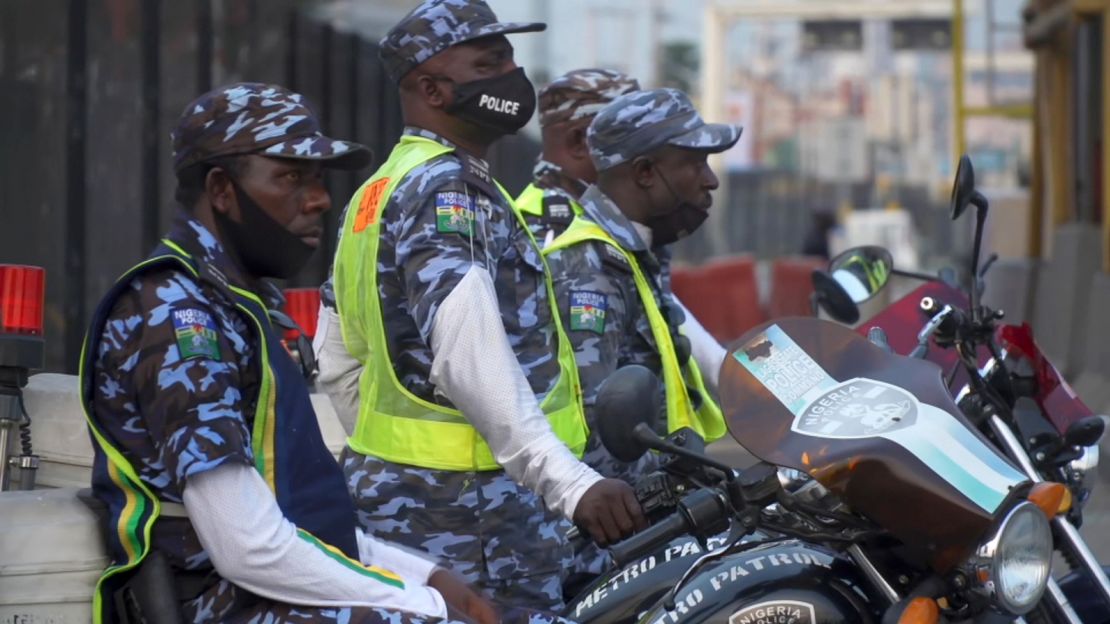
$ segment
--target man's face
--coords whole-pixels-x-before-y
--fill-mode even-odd
[[[260,207],[265,213],[311,247],[318,248],[323,230],[322,214],[331,207],[330,197],[323,183],[322,168],[318,162],[304,160],[273,158],[256,155],[248,155],[236,180],[240,186]],[[240,214],[232,214],[232,218],[241,222]]]
[[[707,210],[712,204],[712,191],[718,188],[719,182],[709,165],[707,152],[668,146],[657,152],[654,158],[656,175],[662,175],[665,179],[656,184],[656,195],[665,198],[669,196],[672,203],[675,199],[680,203],[686,203]],[[675,209],[673,204],[669,210]]]

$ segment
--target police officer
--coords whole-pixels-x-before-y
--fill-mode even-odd
[[[382,39],[380,55],[388,75],[398,84],[406,130],[389,157],[349,202],[334,266],[334,289],[341,327],[342,347],[326,339],[321,354],[322,387],[331,392],[350,378],[350,356],[357,362],[357,391],[340,391],[340,409],[357,396],[358,416],[343,465],[363,526],[378,535],[429,553],[503,602],[553,609],[561,607],[560,578],[570,555],[559,515],[580,524],[601,542],[617,540],[645,522],[631,488],[620,480],[605,480],[578,460],[586,439],[573,354],[557,319],[550,284],[539,249],[501,186],[491,176],[484,156],[494,141],[523,127],[535,110],[535,93],[523,70],[516,66],[506,34],[543,30],[544,24],[499,23],[491,9],[481,0],[426,0],[406,16]]]
[[[684,94],[670,88],[627,93],[608,104],[592,121],[587,135],[590,153],[598,172],[598,182],[579,197],[584,213],[545,248],[565,329],[575,349],[591,432],[597,430],[594,406],[600,384],[617,368],[631,364],[644,365],[658,374],[664,381],[668,432],[689,426],[709,441],[721,437],[725,431],[722,414],[710,395],[725,351],[674,298],[669,281],[670,244],[694,231],[705,219],[718,181],[706,162],[708,155],[728,149],[739,139],[739,127],[704,123]],[[610,455],[596,436],[591,436],[584,460],[603,475],[634,481],[655,463],[650,454],[635,464],[624,464]],[[604,560],[594,551],[585,551],[575,566],[581,572],[600,573]]]
[[[543,152],[533,171],[534,181],[517,198],[516,205],[541,245],[559,235],[582,210],[577,200],[590,184],[595,183],[597,173],[591,160],[586,140],[586,132],[591,120],[604,105],[621,95],[639,89],[638,81],[620,72],[606,69],[578,69],[564,74],[540,90],[538,96],[538,111],[543,143]]]
[[[96,310],[81,361],[82,398],[95,448],[93,489],[107,508],[110,566],[98,585],[93,604],[95,622],[121,622],[127,604],[153,598],[133,583],[158,561],[170,569],[183,621],[419,622],[458,614],[488,624],[499,619],[492,606],[453,576],[427,560],[361,534],[340,468],[324,444],[301,372],[281,344],[268,315],[282,306],[280,291],[261,279],[291,277],[308,261],[321,236],[321,215],[331,204],[322,182],[322,168],[359,169],[372,160],[365,146],[324,137],[301,95],[273,85],[241,83],[210,91],[187,106],[172,136],[179,207],[171,230],[149,258],[125,274],[109,291]]]

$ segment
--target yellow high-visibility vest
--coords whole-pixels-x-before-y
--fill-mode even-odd
[[[632,269],[637,291],[647,315],[654,339],[660,355],[667,406],[667,427],[669,433],[684,427],[692,428],[708,442],[721,438],[727,430],[721,409],[712,399],[705,386],[699,367],[692,357],[683,365],[679,364],[668,325],[656,301],[652,288],[635,255],[625,249],[601,227],[592,221],[580,217],[575,219],[564,233],[557,237],[543,251],[544,255],[588,241],[598,241],[612,247],[621,253]],[[703,400],[701,406],[695,411],[687,387],[692,388],[701,394]]]
[[[434,140],[416,136],[404,136],[385,162],[351,199],[339,243],[334,270],[336,296],[344,342],[349,352],[364,365],[359,382],[359,412],[355,428],[347,443],[354,451],[391,462],[443,470],[466,471],[496,470],[500,468],[486,443],[461,412],[418,398],[400,383],[389,355],[378,287],[377,265],[381,217],[396,186],[413,168],[454,150]],[[588,436],[574,355],[560,323],[551,280],[545,264],[545,281],[557,334],[560,378],[540,404],[556,435],[580,458]],[[498,186],[510,207],[513,200]],[[512,213],[528,231],[515,208]]]

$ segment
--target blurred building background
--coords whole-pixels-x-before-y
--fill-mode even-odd
[[[770,291],[780,275],[807,275],[779,265],[818,266],[817,257],[866,242],[890,246],[900,268],[965,267],[971,244],[971,219],[953,223],[947,210],[954,165],[961,150],[971,154],[981,187],[994,204],[986,248],[1014,264],[1015,317],[1034,319],[1036,273],[1051,262],[1058,231],[1071,223],[1093,228],[1094,264],[1083,280],[1110,269],[1102,240],[1105,105],[1103,99],[1104,0],[488,0],[503,20],[545,20],[547,33],[512,37],[519,60],[538,87],[567,70],[592,66],[622,69],[648,87],[671,86],[688,91],[710,121],[732,121],[746,127],[740,143],[715,162],[723,183],[709,225],[676,248],[681,271],[726,259],[749,262],[759,315],[807,312],[804,292],[786,305]],[[381,72],[375,43],[416,0],[3,0],[0,14],[0,261],[46,266],[48,369],[73,372],[87,317],[109,283],[153,246],[173,210],[169,131],[186,101],[213,86],[239,80],[279,82],[308,95],[330,133],[368,143],[382,159],[402,129],[394,89]],[[492,158],[495,172],[512,192],[524,188],[539,147],[535,121],[524,132],[499,143]],[[332,238],[292,286],[314,286],[323,281],[334,243]],[[371,171],[331,176],[329,183],[337,209]]]

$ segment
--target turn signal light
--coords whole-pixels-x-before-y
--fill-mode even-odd
[[[304,330],[306,336],[309,340],[313,339],[316,333],[319,309],[321,301],[319,290],[315,288],[296,288],[283,290],[286,301],[286,314]],[[296,339],[296,331],[288,330],[285,335],[285,339],[289,341]]]
[[[1071,510],[1073,502],[1073,497],[1070,489],[1065,488],[1064,496],[1058,509],[1057,514],[1066,514]]]
[[[1026,498],[1041,510],[1049,520],[1053,519],[1061,510],[1064,505],[1065,498],[1070,498],[1067,488],[1063,484],[1052,482],[1042,482],[1034,485]],[[1070,499],[1067,506],[1070,507]]]
[[[45,270],[38,267],[18,265],[0,265],[0,333],[39,336],[43,335],[43,321]]]
[[[897,624],[938,624],[940,617],[940,610],[935,600],[924,597],[919,597],[911,600],[902,613],[897,621]]]

